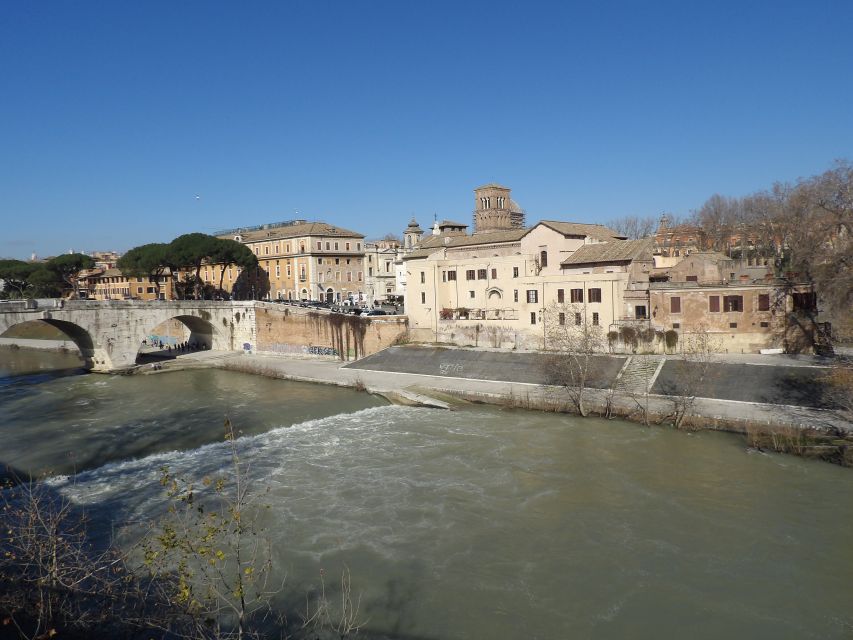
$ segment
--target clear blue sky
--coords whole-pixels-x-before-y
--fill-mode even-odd
[[[68,250],[124,249],[147,242],[167,241],[180,234],[300,217],[324,220],[374,236],[401,231],[413,214],[425,227],[436,215],[470,222],[474,187],[493,180],[510,187],[532,221],[545,218],[600,222],[624,215],[688,214],[713,193],[739,195],[828,169],[835,158],[853,158],[853,1],[782,2],[531,2],[287,1],[266,2],[160,1],[48,2],[10,0],[0,8],[0,256],[48,255]]]

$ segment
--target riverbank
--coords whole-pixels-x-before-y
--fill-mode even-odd
[[[348,387],[376,394],[395,404],[451,409],[458,403],[479,403],[541,411],[573,413],[575,408],[565,389],[536,382],[523,382],[535,368],[519,362],[510,369],[506,364],[493,366],[490,375],[511,378],[506,380],[453,376],[453,371],[443,371],[443,375],[379,370],[373,358],[348,364],[335,359],[304,358],[271,354],[246,354],[230,352],[202,351],[163,360],[155,359],[128,372],[136,374],[149,374],[188,369],[219,368],[275,378]],[[681,425],[681,429],[709,429],[743,434],[748,445],[757,449],[790,453],[853,467],[853,425],[839,412],[823,408],[773,402],[752,402],[733,399],[697,397]],[[658,393],[645,394],[600,388],[586,389],[585,404],[592,415],[622,418],[645,425],[671,423],[676,398]],[[748,383],[755,386],[756,380],[774,368],[796,368],[808,372],[824,368],[802,358],[789,361],[735,357],[719,366],[740,367],[755,365],[745,374]],[[448,350],[443,352],[442,362],[448,360],[448,355],[482,357],[489,354],[467,350]],[[413,359],[419,348],[403,347],[387,351],[403,355],[406,361]],[[617,370],[625,363],[608,363],[605,368]],[[736,392],[741,384],[736,380],[728,382]],[[468,376],[477,375],[476,370],[465,370]],[[526,354],[511,354],[516,358]]]
[[[283,379],[351,387],[380,395],[392,402],[413,403],[424,399],[446,403],[451,409],[454,403],[465,402],[481,403],[521,409],[573,413],[572,402],[564,388],[528,383],[470,379],[359,369],[358,364],[344,365],[338,361],[296,360],[276,356],[254,355],[216,360],[215,367]],[[712,429],[743,434],[748,446],[758,449],[788,453],[853,467],[853,426],[834,411],[801,406],[753,403],[697,397],[681,428],[688,430]],[[618,417],[646,425],[666,425],[673,408],[673,398],[651,394],[638,400],[636,395],[588,388],[585,398],[591,415]]]

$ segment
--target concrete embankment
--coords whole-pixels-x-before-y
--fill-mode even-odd
[[[552,411],[572,411],[572,400],[564,388],[536,382],[523,382],[523,371],[534,372],[535,354],[407,346],[395,347],[347,366],[335,361],[299,360],[267,356],[245,356],[215,364],[224,368],[281,378],[353,387],[381,394],[393,402],[439,406],[427,402],[435,400],[453,405],[454,399],[519,408]],[[804,404],[809,399],[803,395],[784,394],[790,384],[817,379],[822,374],[821,367],[794,360],[788,363],[751,364],[744,362],[719,363],[721,376],[735,374],[751,378],[743,383],[758,398],[783,397],[803,404],[772,403],[715,397],[695,397],[683,426],[690,428],[708,428],[746,433],[748,443],[757,447],[814,457],[849,466],[853,465],[853,425],[839,412]],[[650,423],[668,423],[676,398],[655,393],[640,396],[635,392],[592,387],[586,391],[586,404],[591,412]],[[603,356],[596,380],[604,380],[616,370],[616,389],[630,363],[623,356],[606,363]],[[731,395],[748,393],[741,389],[733,391],[728,382],[718,382],[716,374],[712,384],[704,388],[705,392]],[[654,368],[653,389],[668,364],[661,361]],[[778,384],[762,387],[769,380],[776,380]],[[472,377],[487,374],[493,379]]]

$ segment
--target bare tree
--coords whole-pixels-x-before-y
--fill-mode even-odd
[[[657,222],[653,217],[645,216],[626,216],[614,219],[608,222],[607,226],[621,235],[625,236],[629,239],[640,239],[648,237],[652,235],[656,228]]]
[[[85,513],[43,483],[30,480],[6,487],[0,492],[0,614],[3,624],[13,628],[17,637],[28,640],[78,634],[85,637],[95,631],[107,638],[123,636],[128,629],[156,626],[154,619],[160,612],[154,601],[148,599],[140,582],[129,570],[123,554],[110,544],[95,546],[88,534],[88,520]]]
[[[674,361],[677,371],[674,382],[663,391],[670,397],[671,411],[669,417],[676,428],[680,428],[687,416],[691,413],[702,385],[707,382],[720,347],[719,339],[711,333],[707,325],[699,324],[695,331],[682,338],[680,342],[682,349],[679,359]]]
[[[144,542],[144,566],[161,591],[160,597],[176,609],[183,609],[194,623],[191,636],[203,638],[243,638],[256,636],[255,623],[271,613],[270,600],[277,590],[268,590],[268,584],[272,568],[272,554],[269,541],[257,524],[258,496],[246,465],[240,458],[232,425],[227,419],[225,425],[231,465],[230,473],[217,478],[204,478],[201,488],[163,469],[161,480],[170,501],[168,514]]]
[[[565,388],[578,413],[582,416],[586,416],[588,412],[585,403],[585,392],[588,387],[592,374],[596,355],[604,352],[607,344],[605,335],[601,326],[593,323],[587,316],[583,305],[555,303],[545,311],[545,345],[548,352],[543,361],[548,382]]]

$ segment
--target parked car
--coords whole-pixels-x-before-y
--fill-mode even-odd
[[[380,308],[375,308],[369,311],[368,311],[366,315],[369,316],[382,316],[389,315],[386,311]]]

